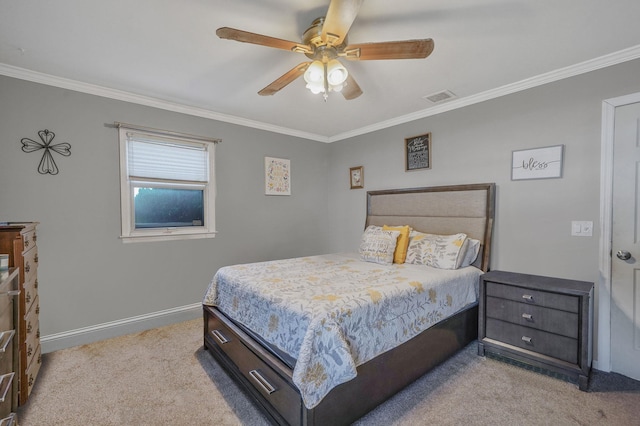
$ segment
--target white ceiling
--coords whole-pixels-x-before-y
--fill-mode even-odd
[[[297,64],[308,59],[304,55],[266,47],[218,39],[215,29],[226,26],[297,42],[312,20],[325,14],[329,0],[55,0],[0,0],[0,74],[31,80],[304,137],[329,142],[414,119],[597,68],[640,57],[640,0],[365,0],[348,36],[351,43],[431,38],[436,42],[433,54],[426,59],[351,62],[343,61],[365,94],[348,102],[340,94],[331,94],[327,102],[307,90],[300,78],[273,96],[261,97],[257,92]],[[458,98],[436,106],[422,97],[450,89]]]

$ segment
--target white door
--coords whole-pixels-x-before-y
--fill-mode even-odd
[[[615,116],[613,192],[612,266],[611,307],[611,370],[640,381],[640,204],[640,103],[616,107]]]

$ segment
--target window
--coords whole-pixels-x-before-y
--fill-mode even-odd
[[[215,194],[214,155],[215,145],[219,140],[209,139],[115,123],[119,128],[120,152],[121,210],[122,237],[125,242],[197,238],[210,238],[215,236]]]

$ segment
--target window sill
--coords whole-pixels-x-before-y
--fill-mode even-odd
[[[180,232],[146,233],[142,233],[125,236],[124,235],[120,237],[123,243],[152,242],[162,241],[181,240],[203,239],[208,238],[215,238],[216,232],[198,232],[192,233]]]

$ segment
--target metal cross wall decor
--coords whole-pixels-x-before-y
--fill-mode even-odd
[[[29,153],[44,149],[43,155],[38,167],[38,172],[41,174],[48,174],[55,175],[59,173],[59,170],[54,160],[51,150],[63,156],[71,156],[71,146],[68,142],[51,145],[51,143],[55,137],[55,133],[45,129],[37,132],[42,142],[35,141],[28,138],[21,139],[22,147],[23,152]]]

